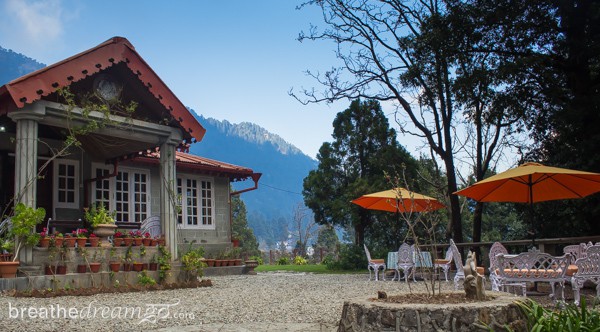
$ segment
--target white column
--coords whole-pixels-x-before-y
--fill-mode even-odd
[[[16,122],[15,159],[15,179],[14,183],[15,203],[23,203],[27,206],[36,208],[37,180],[38,128],[38,121],[44,116],[44,108],[37,107],[30,105],[23,109],[9,113],[9,117]],[[23,248],[20,253],[19,260],[26,263],[33,261],[32,250],[29,248]]]
[[[161,180],[160,191],[160,213],[161,227],[166,239],[166,245],[171,254],[173,259],[177,259],[177,221],[176,206],[177,202],[176,179],[176,159],[175,155],[176,147],[176,140],[170,139],[160,146],[160,176]]]

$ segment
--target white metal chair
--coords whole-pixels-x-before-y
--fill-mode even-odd
[[[445,277],[445,281],[448,281],[448,273],[451,266],[453,255],[452,251],[449,247],[444,258],[445,259],[435,259],[434,262],[434,267],[435,271],[437,271],[441,268],[443,270]]]
[[[364,249],[367,257],[368,263],[369,276],[369,280],[371,280],[371,272],[372,270],[375,274],[375,280],[378,281],[378,275],[380,268],[382,271],[382,279],[385,280],[385,274],[386,266],[384,260],[385,259],[372,259],[369,251],[365,244],[364,245]]]
[[[579,305],[580,297],[580,290],[584,285],[586,281],[590,281],[596,284],[596,297],[600,297],[600,245],[594,245],[587,248],[585,257],[580,257],[574,262],[575,270],[570,279],[574,295],[574,301],[576,305]],[[567,274],[573,271],[570,266]]]
[[[507,249],[499,242],[494,242],[489,252],[489,257],[490,265],[489,269],[490,275],[491,287],[492,291],[499,291],[504,288],[502,280],[498,272],[499,267],[497,255],[502,254],[508,254]]]
[[[454,279],[454,284],[455,290],[458,290],[459,280],[463,279],[464,280],[465,279],[463,261],[460,253],[453,240],[451,238],[450,240],[450,250],[452,251],[453,259],[454,262],[457,270]]]
[[[417,282],[416,281],[414,271],[415,266],[414,257],[414,247],[410,246],[404,242],[398,250],[396,272],[398,276],[398,281],[400,281],[400,270],[402,270],[406,282],[408,282],[408,278],[411,273],[412,275],[413,281]]]

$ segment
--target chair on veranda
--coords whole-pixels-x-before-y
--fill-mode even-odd
[[[369,251],[366,245],[364,243],[364,249],[367,257],[368,263],[369,276],[369,280],[371,280],[371,272],[372,270],[375,274],[375,280],[378,281],[378,273],[381,268],[382,272],[382,279],[385,280],[385,275],[386,265],[384,259],[372,259]]]
[[[449,247],[444,258],[445,259],[435,259],[434,262],[434,268],[436,272],[441,268],[443,270],[445,277],[445,281],[448,281],[448,273],[452,263],[453,255],[452,251]]]
[[[400,281],[400,270],[402,270],[406,282],[408,282],[408,277],[412,274],[413,281],[416,281],[414,272],[415,267],[414,256],[414,247],[409,245],[403,242],[398,251],[397,256],[397,261],[396,272],[398,276],[398,281]]]

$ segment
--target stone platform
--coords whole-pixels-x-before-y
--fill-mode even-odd
[[[524,326],[523,315],[515,303],[515,295],[504,293],[493,293],[494,300],[472,303],[450,304],[407,304],[389,303],[363,298],[359,298],[344,302],[343,309],[338,331],[342,332],[373,331],[486,331],[492,330],[497,331],[505,331],[505,326],[509,326],[517,332]]]

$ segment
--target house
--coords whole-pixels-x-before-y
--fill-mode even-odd
[[[231,246],[231,221],[230,196],[241,192],[256,189],[260,175],[251,169],[187,154],[190,144],[199,144],[206,130],[141,57],[126,38],[114,37],[100,45],[42,69],[14,80],[0,87],[0,185],[3,189],[0,198],[1,207],[11,206],[13,197],[29,206],[44,207],[48,217],[60,220],[76,220],[83,217],[83,208],[100,202],[116,213],[116,221],[124,223],[140,223],[143,230],[165,235],[166,244],[173,256],[177,258],[177,248],[195,240],[209,251],[222,250]],[[255,185],[239,192],[230,192],[230,182],[252,180]],[[81,146],[71,146],[65,154],[57,154],[68,137],[75,134]],[[101,124],[98,129],[81,131],[91,123]],[[65,97],[65,91],[72,93],[73,97]],[[127,108],[133,101],[137,107]]]

